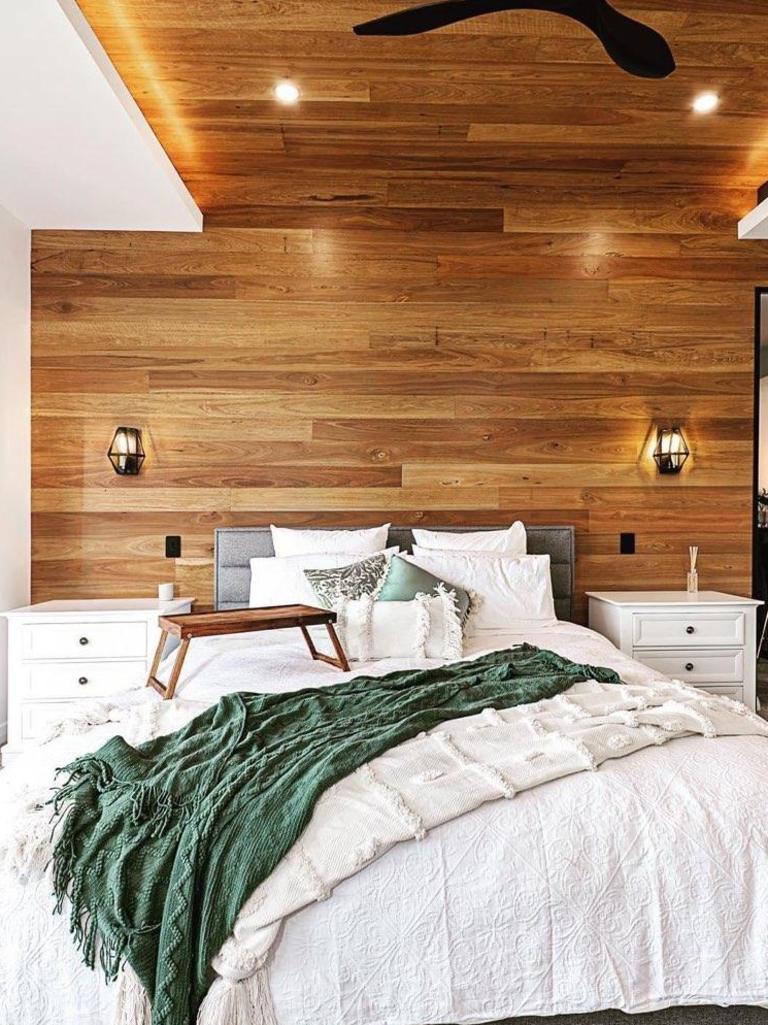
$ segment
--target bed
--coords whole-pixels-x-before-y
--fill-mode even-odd
[[[768,1004],[768,812],[763,801],[768,774],[768,744],[762,736],[728,736],[709,741],[688,736],[518,794],[513,801],[493,800],[428,832],[424,840],[402,842],[336,887],[331,899],[312,903],[285,920],[269,963],[269,981],[278,1025],[430,1025],[487,1022],[529,1016],[565,1015],[567,1023],[585,1025],[591,1013],[611,1008],[639,1014],[665,1008]],[[32,873],[25,876],[6,865],[0,875],[0,904],[8,927],[0,937],[0,1025],[112,1025],[116,991],[81,965],[62,917],[51,917],[50,882]],[[171,716],[187,717],[229,691],[284,690],[332,684],[343,678],[335,669],[308,660],[302,639],[282,634],[209,639],[192,647]],[[538,630],[490,632],[471,640],[464,658],[526,642],[578,661],[615,669],[627,685],[648,686],[665,678],[625,656],[596,633],[570,622],[573,584],[573,529],[535,527],[528,532],[530,549],[551,555],[558,623]],[[144,737],[160,702],[139,692],[104,721],[82,724],[25,755],[3,771],[0,788],[8,801],[22,783],[33,790],[48,781],[54,768],[121,731],[130,740]],[[220,608],[246,604],[249,558],[271,555],[268,532],[258,529],[216,532],[216,598]],[[386,660],[354,667],[353,674],[383,675],[401,666]],[[408,547],[408,532],[394,528],[389,541]],[[691,1021],[683,1009],[664,1018],[665,1022]]]

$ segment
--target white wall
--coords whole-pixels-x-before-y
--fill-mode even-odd
[[[0,207],[0,611],[26,604],[29,600],[30,574],[30,427],[31,419],[30,396],[30,230]],[[5,743],[7,716],[6,645],[7,621],[0,615],[0,737]]]

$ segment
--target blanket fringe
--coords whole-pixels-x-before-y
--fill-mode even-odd
[[[151,1025],[151,1004],[144,988],[135,972],[127,962],[123,966],[118,978],[116,1003],[113,1021],[113,1025]]]
[[[240,980],[232,980],[218,976],[211,986],[198,1012],[197,1025],[278,1025],[273,1006],[267,967],[261,965],[252,975]]]
[[[463,632],[457,603],[455,590],[447,588],[441,580],[436,586],[436,590],[441,602],[443,613],[444,647],[442,657],[450,661],[461,659],[463,652]]]
[[[77,867],[76,821],[72,811],[79,789],[91,785],[100,794],[121,787],[109,764],[95,756],[86,756],[58,771],[69,773],[68,779],[54,794],[48,803],[53,807],[53,828],[51,832],[54,843],[50,866],[55,900],[54,913],[61,914],[67,901],[70,907],[69,926],[76,947],[80,950],[84,964],[93,970],[97,959],[107,981],[114,981],[117,977],[124,959],[127,936],[125,932],[111,936],[106,935],[100,928],[98,910],[87,906],[83,896],[83,877]]]
[[[416,613],[415,635],[413,657],[421,659],[426,658],[426,647],[431,627],[430,606],[430,597],[425,593],[421,592],[416,595],[414,600],[417,606]]]
[[[69,773],[66,782],[56,789],[54,795],[49,802],[53,807],[53,813],[55,817],[61,816],[63,810],[81,787],[91,783],[99,795],[115,787],[115,777],[111,766],[103,760],[93,755],[86,755],[57,770],[57,774]]]

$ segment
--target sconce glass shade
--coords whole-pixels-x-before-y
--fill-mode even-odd
[[[108,451],[108,457],[117,475],[138,475],[145,457],[145,453],[142,445],[141,432],[139,428],[119,426],[116,430]]]
[[[689,456],[690,452],[680,427],[660,428],[657,437],[657,443],[653,455],[654,460],[656,461],[659,473],[666,474],[678,474]]]

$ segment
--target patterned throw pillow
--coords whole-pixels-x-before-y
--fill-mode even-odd
[[[321,605],[326,608],[335,609],[343,600],[357,600],[364,596],[369,595],[376,598],[387,576],[391,555],[383,552],[369,558],[342,567],[323,569],[307,569],[303,573],[311,585]]]

